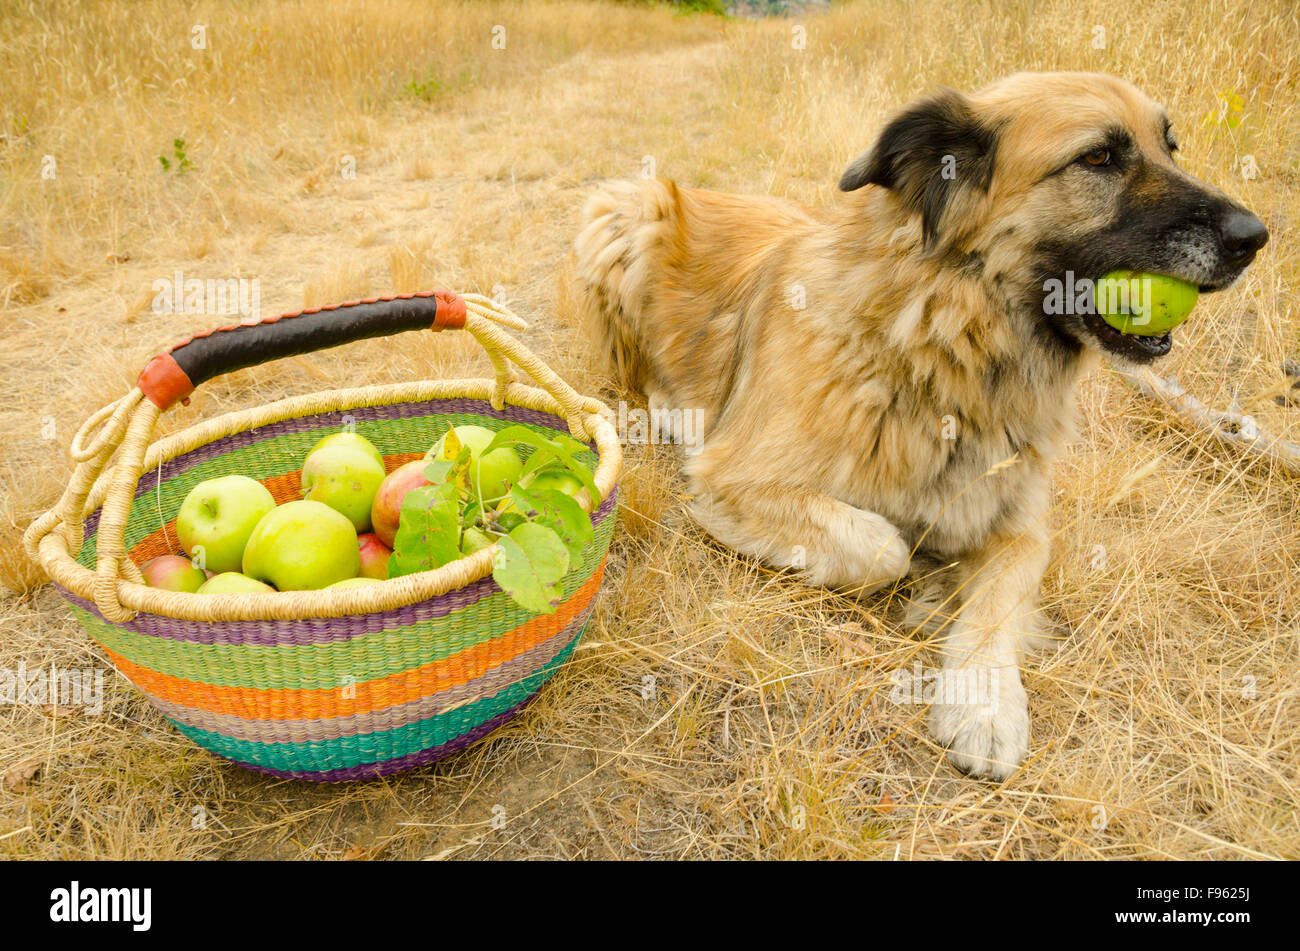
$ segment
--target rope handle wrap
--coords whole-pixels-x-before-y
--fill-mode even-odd
[[[143,585],[143,578],[126,551],[124,536],[131,507],[158,417],[178,400],[185,401],[198,385],[222,374],[283,358],[338,346],[354,341],[419,329],[464,329],[474,336],[490,357],[496,376],[488,397],[495,410],[503,410],[512,386],[518,388],[516,365],[529,374],[558,405],[572,435],[584,443],[595,437],[602,461],[597,480],[603,495],[614,486],[622,457],[607,419],[609,410],[598,400],[581,396],[543,361],[502,328],[526,329],[524,320],[483,295],[428,291],[312,308],[259,321],[228,325],[188,338],[150,360],[130,393],[93,414],[75,433],[69,453],[78,464],[59,502],[30,526],[23,538],[28,555],[49,569],[47,558],[59,553],[42,551],[42,544],[51,534],[59,538],[64,557],[75,556],[81,545],[84,519],[94,507],[101,507],[93,599],[105,618],[119,623],[136,615],[121,603],[121,582]],[[450,577],[469,570],[460,564],[446,573]],[[490,561],[476,559],[474,569],[490,568]],[[348,595],[369,594],[364,588]]]

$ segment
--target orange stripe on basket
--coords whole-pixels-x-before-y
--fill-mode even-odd
[[[135,664],[105,647],[112,663],[143,692],[183,706],[248,718],[283,720],[331,718],[375,711],[464,685],[503,663],[554,636],[590,604],[601,582],[605,565],[604,560],[591,577],[550,615],[539,615],[503,635],[433,663],[353,685],[326,689],[265,689],[211,685],[161,673]],[[355,696],[348,700],[343,693],[354,688]]]

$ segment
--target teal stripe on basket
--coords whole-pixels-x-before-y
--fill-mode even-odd
[[[572,654],[581,635],[581,631],[552,661],[536,672],[497,694],[421,721],[390,730],[324,741],[293,744],[247,742],[171,721],[178,730],[202,746],[223,757],[240,762],[285,771],[303,770],[320,771],[360,766],[411,755],[449,742],[532,696]]]

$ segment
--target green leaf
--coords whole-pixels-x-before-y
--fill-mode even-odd
[[[424,477],[431,483],[439,484],[450,481],[455,470],[455,464],[449,461],[441,460],[430,460],[423,470]]]
[[[552,489],[526,490],[516,487],[510,493],[515,505],[521,512],[536,512],[532,520],[553,530],[567,549],[572,560],[577,561],[595,537],[590,517],[573,497],[564,492]]]
[[[525,517],[517,512],[510,511],[499,513],[496,517],[497,524],[501,526],[504,531],[509,532],[525,521]]]
[[[461,557],[459,497],[454,482],[443,482],[433,485],[411,489],[403,500],[393,552],[389,560],[389,576],[393,577],[435,569]]]
[[[498,431],[492,440],[484,450],[485,454],[503,446],[520,443],[532,446],[537,449],[548,449],[554,444],[551,440],[526,427],[519,425],[512,425]]]
[[[498,547],[494,557],[493,577],[504,591],[521,606],[539,613],[554,613],[563,592],[559,582],[568,570],[569,556],[567,548],[556,533],[546,526],[525,522],[506,535],[497,539]]]
[[[591,494],[592,499],[598,503],[600,499],[600,494],[594,482],[591,470],[575,458],[571,446],[577,446],[584,451],[588,448],[569,436],[557,433],[555,438],[548,438],[522,426],[515,425],[500,430],[486,448],[485,453],[504,445],[521,443],[534,447],[535,450],[549,453],[563,462],[566,469],[581,481]]]
[[[531,474],[549,466],[556,469],[564,469],[564,464],[550,465],[559,462],[550,450],[538,449],[529,455],[521,471],[520,482]]]
[[[550,446],[546,448],[539,448],[531,454],[525,462],[520,479],[545,468],[552,468],[558,471],[568,471],[569,467],[565,462],[560,461]],[[582,452],[590,451],[590,447],[566,434],[558,432],[548,440],[552,445],[557,445],[575,457]]]
[[[565,433],[561,433],[557,432],[552,438],[553,441],[572,454],[576,454],[586,451],[590,451],[590,447],[584,443]]]

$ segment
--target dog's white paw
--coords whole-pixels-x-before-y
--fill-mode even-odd
[[[793,565],[805,569],[800,573],[808,583],[846,590],[858,596],[866,596],[892,584],[908,574],[912,550],[894,525],[878,514],[845,506],[842,513],[848,517],[840,518],[824,536],[825,542],[816,553],[810,551],[806,566]]]
[[[1029,738],[1027,696],[1016,669],[968,666],[960,668],[945,668],[944,675],[953,686],[956,700],[968,702],[945,703],[936,701],[931,707],[929,719],[930,732],[935,739],[948,747],[948,759],[961,770],[973,776],[1004,780],[1016,770],[1027,754]]]
[[[864,553],[864,564],[861,570],[867,581],[876,588],[891,584],[907,575],[911,567],[911,547],[888,520],[873,513],[867,513],[873,520],[867,549]]]

